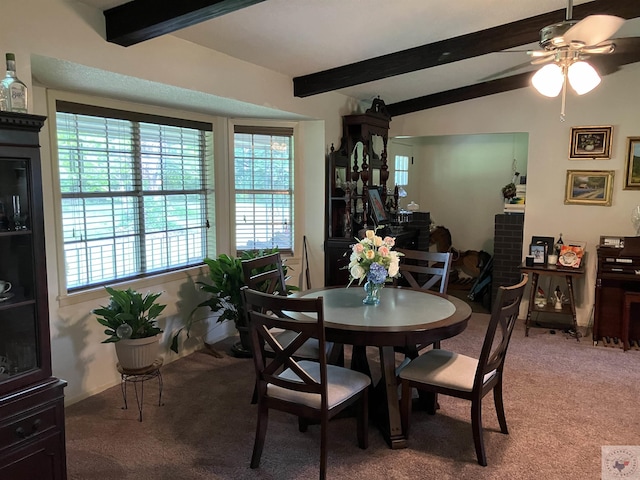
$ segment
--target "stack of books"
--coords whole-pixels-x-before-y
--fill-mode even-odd
[[[505,203],[504,208],[504,213],[524,213],[525,209],[526,188],[526,184],[517,184],[516,187],[516,196],[511,199],[509,203]]]

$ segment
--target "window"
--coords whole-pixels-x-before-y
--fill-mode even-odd
[[[235,126],[234,143],[236,224],[236,247],[237,251],[277,247],[280,251],[292,251],[293,244],[293,128]]]
[[[207,253],[208,201],[212,201],[213,195],[208,195],[206,159],[212,148],[211,125],[58,101],[56,118],[62,221],[67,290],[71,291],[168,271],[202,263]]]
[[[394,175],[394,181],[395,185],[402,186],[406,186],[408,183],[408,178],[409,156],[397,155],[395,156]]]

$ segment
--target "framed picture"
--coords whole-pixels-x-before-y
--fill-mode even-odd
[[[541,245],[545,246],[545,263],[547,263],[547,259],[548,255],[554,253],[554,247],[555,243],[553,237],[536,236],[532,236],[530,245]]]
[[[384,208],[380,194],[377,188],[372,188],[368,190],[369,202],[369,209],[370,215],[377,226],[378,225],[388,222],[388,218],[387,213]]]
[[[640,189],[640,137],[627,137],[627,152],[624,184],[623,189]]]
[[[573,204],[611,206],[612,202],[612,198],[614,171],[567,170],[565,198],[564,204]]]
[[[609,159],[611,155],[612,133],[613,126],[584,126],[582,127],[571,127],[570,150],[569,159]]]
[[[538,265],[545,264],[546,261],[547,249],[545,244],[530,244],[530,255],[533,256],[533,263]]]

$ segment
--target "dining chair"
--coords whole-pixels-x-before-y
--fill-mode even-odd
[[[282,259],[279,252],[275,252],[270,254],[250,259],[242,260],[242,266],[245,284],[251,289],[274,295],[287,296],[288,293]],[[296,354],[298,358],[317,359],[319,355],[318,348],[318,341],[312,338],[302,344]],[[283,342],[289,342],[295,333],[281,330],[276,330],[273,334]]]
[[[347,368],[328,364],[325,347],[323,298],[301,298],[270,295],[243,286],[242,296],[250,324],[254,364],[258,383],[258,419],[250,468],[258,468],[262,454],[266,436],[269,408],[298,416],[298,429],[304,433],[311,422],[320,423],[320,479],[326,479],[327,459],[327,429],[329,420],[349,406],[354,405],[357,411],[357,438],[359,447],[365,450],[368,446],[368,389],[372,380],[366,375]],[[318,361],[298,360],[294,354],[304,342],[312,338],[317,339],[320,347]],[[289,343],[282,342],[272,334],[276,327],[296,334]],[[296,313],[308,316],[308,320],[298,320],[290,317]],[[274,353],[273,357],[266,355],[265,345],[269,345]]]
[[[241,261],[245,284],[251,289],[274,295],[286,296],[288,294],[285,275],[281,256],[279,252],[273,253]],[[295,354],[297,358],[313,359],[317,359],[319,355],[318,350],[318,343],[317,339],[312,338],[302,344]],[[296,332],[279,329],[274,329],[273,334],[282,343],[290,343]],[[253,393],[251,403],[254,404],[258,401],[257,386],[257,382]],[[273,355],[271,348],[268,344],[266,350],[267,355]]]
[[[451,266],[452,260],[452,256],[451,252],[439,252],[423,251],[404,249],[397,249],[397,251],[402,254],[400,265],[400,272],[402,276],[412,288],[427,290],[435,290],[442,294],[446,294]]]
[[[482,346],[482,350],[478,359],[443,349],[431,349],[410,362],[399,374],[401,385],[401,422],[403,431],[408,439],[412,388],[436,394],[443,394],[471,401],[471,423],[478,464],[487,466],[483,437],[481,414],[483,397],[492,390],[499,424],[502,433],[508,434],[503,402],[502,387],[504,361],[513,329],[519,314],[519,308],[528,278],[524,273],[522,279],[518,284],[506,287],[500,285]],[[430,412],[436,413],[433,404]]]
[[[447,290],[452,260],[452,252],[435,252],[404,249],[396,249],[402,254],[399,269],[400,273],[410,287],[423,290],[436,291],[441,294],[446,294]],[[427,344],[424,345],[411,345],[407,346],[402,350],[405,354],[406,358],[412,359],[417,357],[419,351],[428,346]],[[438,341],[433,343],[434,348],[440,348],[440,342]],[[406,362],[403,362],[399,368],[405,367]],[[398,284],[397,279],[394,279],[394,285]]]

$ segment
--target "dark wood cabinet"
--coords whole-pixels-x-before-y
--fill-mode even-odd
[[[349,261],[351,246],[364,228],[372,229],[379,225],[389,225],[393,220],[387,207],[389,200],[396,205],[398,200],[396,192],[393,198],[388,198],[387,182],[389,177],[387,161],[387,147],[389,127],[391,119],[382,100],[376,98],[369,109],[364,113],[343,116],[343,133],[339,149],[332,146],[327,159],[326,182],[325,271],[325,286],[348,285],[349,273],[346,268]],[[388,227],[378,233],[384,235],[388,234],[396,237],[396,246],[400,248],[417,249],[421,243],[428,249],[428,224],[422,226],[424,239],[419,237],[421,228],[406,224],[402,227],[396,224],[392,233]],[[386,210],[387,222],[382,222],[373,215],[369,199],[369,192],[374,189],[378,192],[382,209]]]
[[[327,238],[345,238],[352,239],[364,226],[373,227],[374,223],[369,206],[369,190],[378,189],[383,205],[387,198],[387,182],[389,175],[387,163],[387,148],[389,125],[391,119],[382,100],[376,99],[366,113],[343,116],[343,134],[338,150],[332,145],[327,161],[326,226]]]
[[[0,393],[0,478],[12,479],[62,480],[66,478],[66,466],[64,436],[64,381],[52,377],[47,283],[46,276],[44,226],[39,134],[46,118],[34,115],[0,112],[0,281]]]
[[[623,330],[624,300],[625,292],[640,292],[640,276],[636,272],[640,271],[640,251],[628,249],[635,238],[624,237],[627,247],[598,246],[597,252],[598,258],[595,294],[595,302],[593,330],[593,341],[595,345],[600,341],[609,346],[617,346],[622,348],[626,345],[632,344],[640,346],[640,304],[634,303],[629,306],[630,310],[629,314],[630,320],[627,332]]]

